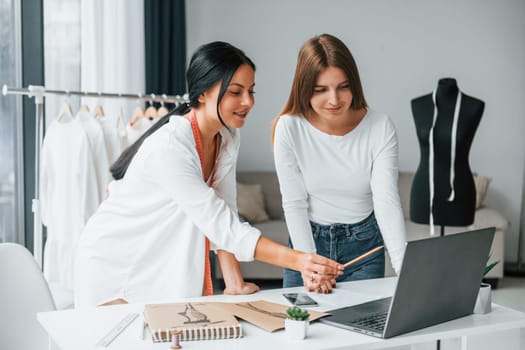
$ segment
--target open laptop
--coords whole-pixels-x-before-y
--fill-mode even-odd
[[[495,230],[490,228],[408,242],[396,287],[393,297],[376,300],[361,304],[329,311],[332,315],[319,320],[324,323],[381,338],[388,338],[471,314],[473,310],[489,254]]]

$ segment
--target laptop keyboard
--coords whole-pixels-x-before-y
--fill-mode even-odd
[[[384,312],[376,314],[352,321],[352,323],[374,329],[375,330],[381,331],[383,330],[385,325],[388,312]]]

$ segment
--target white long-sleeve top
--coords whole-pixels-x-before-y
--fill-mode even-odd
[[[120,155],[122,150],[120,138],[119,137],[117,128],[110,121],[107,117],[99,117],[95,119],[100,125],[103,132],[104,140],[107,157],[109,167],[117,160]]]
[[[87,112],[79,111],[75,118],[81,121],[81,124],[88,137],[90,147],[94,161],[95,172],[98,185],[98,189],[99,203],[103,201],[106,197],[107,187],[110,181],[111,177],[109,169],[110,164],[109,164],[103,130],[101,125]]]
[[[397,185],[398,173],[398,150],[396,133],[392,123],[388,116],[369,109],[365,116],[355,129],[342,136],[329,135],[314,127],[302,116],[282,115],[275,130],[274,153],[275,164],[280,184],[286,221],[290,236],[295,249],[307,252],[316,252],[309,220],[324,225],[339,223],[356,223],[366,218],[374,211],[376,218],[395,270],[399,272],[405,248],[406,234]]]
[[[74,285],[74,264],[78,241],[85,224],[89,218],[96,210],[99,204],[97,177],[88,138],[79,119],[75,118],[71,122],[63,123],[56,120],[50,124],[43,142],[40,169],[40,193],[42,222],[47,228],[47,237],[45,245],[43,270],[47,281],[68,290],[72,290]]]
[[[145,302],[171,300],[177,297],[190,297],[203,295],[205,244],[205,234],[215,247],[233,252],[239,261],[252,261],[260,232],[249,225],[239,221],[236,207],[235,174],[239,140],[238,130],[232,134],[224,128],[221,132],[222,140],[211,187],[203,180],[201,166],[190,124],[187,119],[174,115],[169,122],[146,139],[131,162],[123,179],[112,182],[109,188],[109,195],[86,225],[79,244],[76,273],[75,306],[96,305],[118,298],[123,298],[131,302]]]

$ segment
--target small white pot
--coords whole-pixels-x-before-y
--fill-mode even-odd
[[[295,340],[302,340],[306,338],[308,330],[309,322],[309,320],[305,320],[303,321],[297,320],[285,319],[285,331],[288,338]]]
[[[480,314],[485,314],[491,312],[491,285],[486,283],[481,283],[480,288],[474,309],[473,313]]]

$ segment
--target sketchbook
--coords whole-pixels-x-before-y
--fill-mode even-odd
[[[186,303],[145,304],[144,317],[148,329],[151,335],[153,342],[165,342],[170,341],[170,330],[175,329],[181,332],[180,341],[197,340],[207,340],[233,338],[238,338],[242,337],[242,326],[231,313],[224,309],[216,306],[212,303],[194,302]]]

